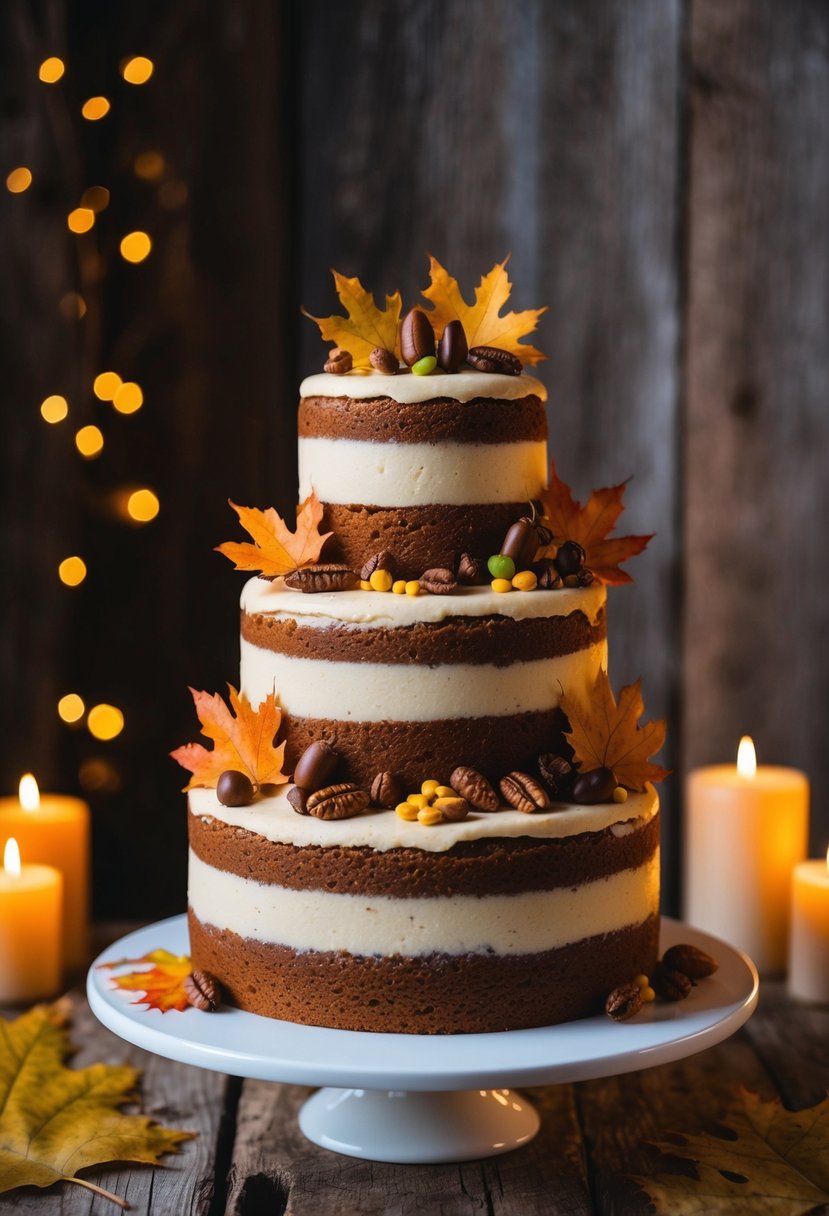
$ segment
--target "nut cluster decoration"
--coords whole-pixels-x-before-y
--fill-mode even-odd
[[[697,981],[713,974],[718,968],[718,961],[692,944],[680,944],[670,948],[656,965],[652,976],[638,975],[632,980],[618,986],[609,994],[605,1003],[605,1012],[613,1021],[624,1021],[636,1015],[644,1005],[657,999],[669,1002],[676,1002],[687,998]]]

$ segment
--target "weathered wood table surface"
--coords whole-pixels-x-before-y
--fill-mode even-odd
[[[678,1063],[615,1078],[528,1090],[543,1116],[542,1130],[527,1148],[484,1161],[442,1166],[397,1166],[360,1161],[331,1153],[310,1144],[298,1130],[297,1113],[310,1089],[223,1076],[155,1057],[125,1043],[96,1022],[79,987],[73,992],[73,1039],[80,1047],[75,1064],[128,1061],[143,1068],[143,1110],[170,1125],[200,1133],[163,1167],[119,1166],[86,1172],[88,1179],[128,1199],[136,1213],[155,1216],[404,1216],[414,1213],[441,1216],[618,1216],[648,1212],[647,1200],[624,1175],[646,1171],[654,1156],[644,1142],[670,1131],[693,1132],[714,1121],[741,1085],[767,1098],[778,1096],[793,1110],[822,1100],[829,1088],[829,1009],[804,1007],[789,1000],[780,982],[762,983],[759,1009],[746,1027],[726,1043]],[[52,1191],[20,1190],[0,1197],[0,1210],[12,1209],[21,1216],[113,1216],[118,1208],[80,1188],[65,1185]]]

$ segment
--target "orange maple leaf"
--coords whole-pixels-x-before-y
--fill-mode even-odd
[[[318,324],[322,338],[351,353],[353,368],[368,369],[372,366],[369,357],[372,350],[379,347],[400,356],[399,325],[402,308],[402,300],[399,292],[386,297],[386,307],[382,310],[377,308],[373,295],[364,289],[358,278],[347,278],[332,269],[337,294],[347,313],[346,317],[338,315],[319,318],[302,309],[303,314]]]
[[[156,949],[139,958],[123,959],[110,963],[99,964],[102,968],[113,969],[128,966],[140,965],[146,969],[110,977],[114,986],[125,990],[143,993],[132,1004],[144,1004],[163,1013],[172,1010],[184,1011],[190,1005],[184,987],[184,981],[191,972],[191,962],[188,956],[177,956],[164,949]]]
[[[242,525],[254,542],[226,542],[216,547],[218,551],[235,563],[235,569],[257,571],[265,578],[273,578],[316,563],[324,545],[333,533],[320,534],[319,527],[323,513],[323,508],[314,490],[297,509],[297,529],[293,534],[273,507],[263,512],[256,508],[241,507],[231,501],[230,505],[236,512]]]
[[[199,787],[215,787],[221,774],[228,769],[245,773],[255,786],[286,783],[287,777],[282,770],[285,746],[284,742],[275,747],[275,739],[281,723],[281,711],[272,692],[255,711],[245,696],[228,684],[231,712],[219,694],[210,694],[190,688],[204,735],[215,744],[210,750],[199,743],[188,743],[170,753],[172,758],[193,774],[184,791]]]
[[[587,567],[604,583],[618,585],[633,582],[631,576],[619,568],[620,564],[644,550],[653,535],[609,537],[624,508],[623,500],[626,483],[594,491],[584,506],[574,500],[570,487],[558,477],[554,460],[551,464],[550,487],[541,494],[545,522],[553,533],[553,543],[556,548],[567,540],[577,541],[585,551]]]
[[[434,257],[430,255],[430,286],[421,293],[434,306],[429,316],[439,337],[448,322],[456,319],[461,321],[469,347],[492,345],[509,351],[521,359],[524,364],[535,364],[547,357],[535,347],[522,344],[519,340],[536,329],[540,316],[546,311],[546,307],[499,315],[510,296],[512,285],[505,269],[508,257],[483,277],[475,291],[475,304],[469,304],[464,300],[457,282]]]
[[[610,767],[620,784],[633,791],[643,791],[647,781],[661,781],[670,771],[652,762],[648,759],[660,750],[665,741],[666,725],[665,720],[654,720],[639,727],[638,722],[644,712],[640,681],[622,688],[617,703],[605,670],[600,669],[593,686],[577,698],[566,693],[562,696],[560,704],[569,721],[570,730],[565,733],[581,771],[587,771],[600,767]]]

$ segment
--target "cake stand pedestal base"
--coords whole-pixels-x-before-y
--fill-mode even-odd
[[[398,1090],[342,1089],[324,1087],[306,1101],[299,1114],[299,1126],[306,1137],[322,1147],[348,1156],[400,1164],[434,1164],[467,1161],[508,1152],[529,1142],[539,1130],[541,1120],[536,1110],[525,1098],[509,1088],[435,1092],[417,1092]]]

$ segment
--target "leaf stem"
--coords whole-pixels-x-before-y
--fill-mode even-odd
[[[89,1181],[76,1177],[65,1177],[65,1181],[79,1185],[88,1189],[115,1203],[124,1210],[131,1210],[131,1206],[128,1201],[113,1193]]]

